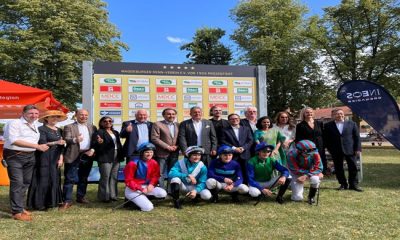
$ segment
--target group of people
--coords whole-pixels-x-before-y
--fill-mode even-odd
[[[302,121],[296,126],[285,111],[278,113],[274,122],[268,115],[257,119],[257,107],[248,107],[245,111],[245,118],[241,119],[237,113],[229,114],[227,120],[222,118],[222,109],[216,105],[210,109],[211,119],[203,119],[203,110],[199,107],[190,108],[190,118],[180,123],[176,122],[177,110],[170,108],[164,109],[162,113],[164,120],[151,123],[148,119],[148,112],[143,109],[137,111],[134,120],[123,122],[120,133],[113,128],[113,119],[106,115],[99,120],[98,129],[88,122],[89,112],[83,108],[76,112],[75,122],[65,126],[63,131],[55,125],[66,118],[65,114],[56,110],[46,111],[39,119],[39,112],[33,104],[24,107],[21,119],[8,122],[5,128],[5,136],[4,155],[10,180],[10,202],[13,219],[28,221],[32,220],[32,213],[24,207],[25,193],[28,188],[27,208],[39,210],[56,207],[60,210],[65,210],[71,207],[73,202],[73,185],[77,185],[76,202],[83,204],[90,203],[86,197],[87,179],[94,161],[98,162],[100,177],[97,197],[99,201],[109,202],[118,200],[118,171],[121,161],[127,161],[124,169],[125,181],[125,198],[143,211],[151,211],[154,207],[148,197],[165,198],[168,192],[173,200],[174,207],[180,209],[186,200],[199,198],[213,202],[218,202],[218,193],[222,190],[231,194],[233,201],[238,201],[238,194],[248,194],[253,198],[270,197],[275,193],[277,202],[283,204],[285,191],[291,185],[293,201],[303,201],[303,187],[306,180],[310,181],[310,189],[307,201],[312,204],[326,167],[325,147],[330,151],[334,161],[336,175],[340,184],[339,190],[350,189],[362,191],[358,184],[357,176],[356,157],[360,150],[360,142],[357,128],[353,121],[344,120],[343,110],[337,109],[332,113],[335,120],[324,125],[313,118],[313,109],[304,108],[300,116]],[[346,179],[343,168],[343,158],[346,159],[349,170],[349,180]],[[64,184],[61,188],[61,169],[64,165]],[[44,125],[36,129],[35,120],[41,121]],[[184,155],[182,160],[178,158],[180,152]],[[125,140],[122,146],[121,139]]]

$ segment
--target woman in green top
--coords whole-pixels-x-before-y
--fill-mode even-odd
[[[277,129],[275,128],[271,128],[273,127],[271,118],[267,116],[264,116],[259,119],[258,120],[256,125],[257,129],[254,133],[254,140],[256,144],[258,144],[262,142],[267,142],[271,144],[275,147],[272,153],[272,155],[281,165],[285,166],[287,165],[286,156],[282,148],[282,144],[285,140],[285,136]]]

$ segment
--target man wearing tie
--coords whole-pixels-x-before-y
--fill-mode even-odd
[[[348,189],[360,192],[363,190],[358,185],[358,181],[356,159],[361,150],[361,144],[358,129],[354,121],[344,120],[344,112],[340,109],[332,109],[332,115],[334,116],[334,120],[325,124],[324,131],[324,144],[332,156],[334,163],[335,171],[337,179],[340,185],[338,190],[344,190]],[[343,158],[346,160],[349,174],[347,182],[343,167]]]
[[[177,160],[178,160],[179,150],[177,143],[178,137],[178,133],[179,123],[175,122],[177,111],[171,108],[165,108],[162,113],[164,120],[155,122],[152,127],[151,134],[151,142],[156,146],[155,157],[160,166],[160,177],[159,181],[160,187],[164,188],[164,179],[168,177],[168,173]]]

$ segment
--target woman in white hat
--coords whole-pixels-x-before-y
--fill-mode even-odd
[[[48,208],[58,207],[62,202],[61,178],[60,169],[63,164],[63,151],[65,142],[62,138],[62,130],[56,126],[57,123],[66,120],[67,116],[63,112],[56,110],[47,110],[39,120],[44,125],[38,128],[40,135],[39,144],[46,144],[49,146],[49,150],[45,152],[40,152],[37,156],[32,178],[32,181],[28,191],[28,200],[27,205],[29,209],[44,210]]]

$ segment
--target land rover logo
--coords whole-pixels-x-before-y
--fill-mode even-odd
[[[105,78],[104,81],[106,83],[117,83],[117,80],[114,78]]]
[[[249,92],[248,88],[237,88],[237,93],[249,93]]]
[[[162,84],[171,85],[172,83],[172,81],[170,80],[160,80],[161,85]]]
[[[223,85],[223,81],[214,80],[213,82],[212,80],[212,84],[218,86],[219,86]]]
[[[132,87],[132,92],[145,92],[145,87]]]
[[[187,88],[187,93],[198,93],[199,91],[199,89],[197,88]]]

